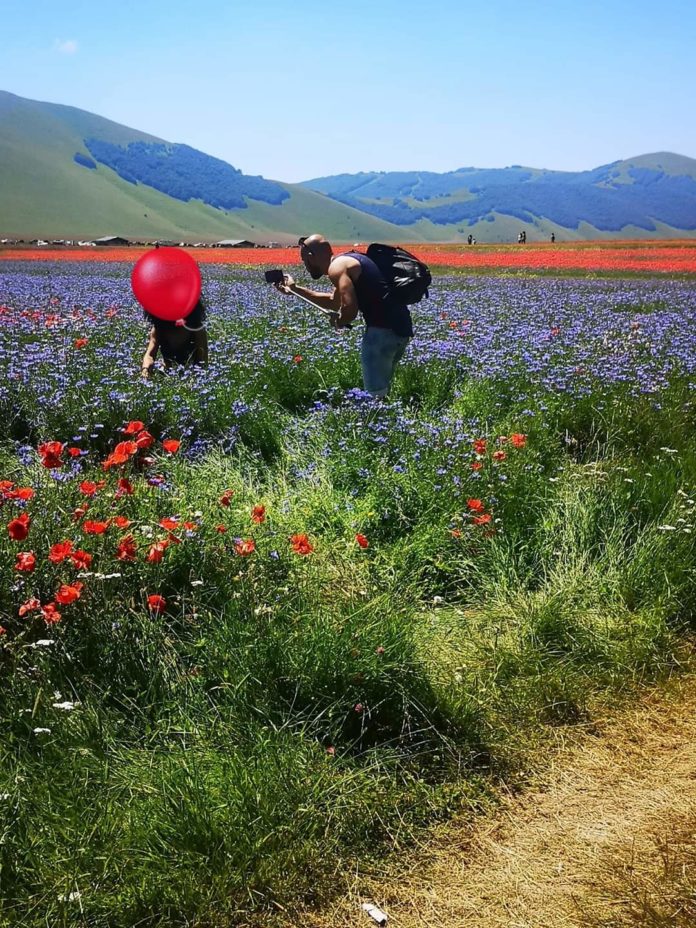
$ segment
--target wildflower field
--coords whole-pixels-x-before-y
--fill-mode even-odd
[[[317,313],[265,286],[260,269],[204,263],[204,297],[209,307],[210,366],[140,380],[147,325],[130,292],[130,263],[91,255],[79,261],[9,257],[0,261],[0,854],[0,926],[216,927],[271,922],[275,913],[337,892],[356,861],[402,848],[428,823],[490,800],[501,777],[513,776],[544,731],[586,719],[592,698],[671,671],[694,621],[696,546],[696,280],[689,267],[649,268],[656,276],[590,277],[436,275],[430,299],[414,308],[415,333],[387,403],[375,404],[360,389],[359,328],[336,334]]]

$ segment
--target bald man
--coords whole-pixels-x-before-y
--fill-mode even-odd
[[[315,281],[327,275],[333,287],[332,293],[314,291],[298,285],[290,275],[284,274],[284,283],[275,285],[283,294],[296,294],[309,300],[320,308],[331,312],[331,324],[338,329],[347,327],[361,312],[365,325],[361,346],[361,360],[364,389],[375,397],[384,397],[388,393],[397,363],[402,357],[413,334],[412,320],[407,306],[398,303],[390,296],[388,285],[375,263],[364,254],[354,251],[334,255],[331,244],[319,233],[299,240],[300,254],[305,267]]]

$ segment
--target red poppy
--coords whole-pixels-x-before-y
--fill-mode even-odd
[[[120,529],[125,529],[129,527],[132,523],[129,519],[123,516],[116,516],[113,520],[114,524]]]
[[[7,631],[5,627],[1,626],[0,627],[0,637],[6,635]]]
[[[122,432],[127,435],[135,435],[145,429],[145,426],[143,422],[138,420],[131,420],[122,430]]]
[[[26,487],[24,488],[19,488],[11,492],[11,498],[17,499],[25,501],[29,501],[34,498],[35,492],[31,487]]]
[[[64,449],[64,443],[57,441],[51,441],[39,445],[38,449],[38,453],[42,459],[42,465],[49,469],[61,467],[63,462],[61,456]]]
[[[107,531],[111,520],[103,521],[98,521],[88,520],[83,523],[82,528],[85,533],[98,535],[103,534]]]
[[[220,496],[219,501],[220,505],[226,508],[230,506],[234,491],[228,489]]]
[[[17,560],[15,567],[17,570],[25,572],[31,572],[35,569],[36,563],[36,558],[33,552],[20,552],[16,554]]]
[[[490,523],[492,519],[491,513],[486,513],[473,518],[473,524],[477,525],[481,525]]]
[[[174,454],[179,450],[181,442],[175,439],[166,439],[162,442],[162,446],[165,451],[170,454]]]
[[[19,541],[26,539],[28,535],[31,521],[29,516],[27,513],[23,513],[18,517],[11,520],[7,525],[8,534],[12,540]]]
[[[29,612],[38,610],[41,606],[39,600],[35,598],[31,598],[20,606],[18,612],[20,617],[22,617]]]
[[[49,551],[48,558],[51,562],[58,564],[63,562],[66,558],[72,554],[73,550],[73,542],[66,540],[52,545]]]
[[[481,512],[485,508],[483,502],[479,499],[473,498],[467,499],[467,505],[469,509],[473,512]]]
[[[297,364],[301,363],[303,359],[301,355],[298,354],[293,357],[293,361],[296,365]]]
[[[0,494],[6,495],[11,490],[14,485],[12,481],[6,480],[2,480],[0,483]]]
[[[291,542],[293,552],[303,556],[311,554],[315,549],[311,544],[307,535],[305,534],[296,534],[291,536],[290,540]]]
[[[499,462],[504,461],[507,456],[507,452],[500,450],[496,450],[492,456],[494,461]]]
[[[62,617],[61,613],[57,611],[55,603],[49,603],[42,607],[41,608],[42,616],[47,624],[55,624],[61,621]]]
[[[106,470],[114,466],[119,466],[126,463],[138,450],[136,443],[132,441],[124,441],[117,444],[114,450],[103,463],[102,467]]]
[[[177,530],[180,526],[179,520],[171,517],[166,517],[161,520],[160,521],[159,525],[166,530],[170,532]]]
[[[362,534],[358,533],[355,536],[355,540],[360,547],[364,549],[369,546],[369,542],[366,536]]]
[[[251,517],[254,522],[259,524],[264,522],[266,517],[265,512],[266,514],[265,506],[261,505],[255,505],[252,510]]]
[[[155,594],[153,595],[149,595],[147,600],[149,609],[158,615],[166,609],[166,600],[161,595]]]
[[[461,538],[462,534],[461,530],[457,529],[452,529],[450,532],[451,536],[456,539]]]
[[[74,340],[74,347],[78,349],[85,347],[88,343],[88,338],[82,337]]]
[[[168,539],[162,539],[154,543],[150,546],[146,560],[151,563],[158,563],[162,561],[165,552],[170,543]]]
[[[74,458],[80,456],[84,453],[79,447],[72,446],[67,449],[68,455]]]
[[[122,561],[132,561],[136,560],[137,550],[134,539],[132,535],[128,535],[121,539],[117,547],[117,558]]]
[[[138,449],[142,450],[146,450],[154,444],[155,439],[147,430],[143,429],[137,436],[135,440]]]
[[[63,584],[58,590],[55,595],[55,601],[61,605],[68,605],[80,598],[84,584],[78,581],[73,584]]]
[[[483,465],[484,464],[480,461],[473,461],[471,464],[471,469],[475,471],[478,471],[482,469]]]
[[[248,556],[254,552],[256,548],[255,542],[251,539],[238,541],[235,545],[235,550],[238,555],[243,556]]]
[[[487,447],[487,440],[483,439],[476,439],[473,443],[475,453],[482,455],[486,453]]]
[[[70,555],[73,565],[79,570],[85,570],[89,568],[93,560],[93,556],[89,553],[83,550],[78,550]]]
[[[225,533],[227,530],[226,526],[222,524],[218,524],[220,525],[215,526],[215,530],[219,533]]]
[[[118,481],[116,495],[118,497],[126,495],[133,495],[134,491],[134,488],[130,480],[126,478],[120,478]]]
[[[133,456],[138,450],[136,443],[133,440],[118,442],[114,449],[114,454],[121,456],[122,455],[129,457]]]
[[[105,486],[105,481],[93,482],[94,481],[84,480],[79,485],[80,492],[89,497],[94,496],[96,492]]]
[[[527,435],[520,433],[515,433],[510,436],[510,440],[512,444],[516,448],[521,448],[525,447],[527,440]]]
[[[72,517],[75,522],[80,521],[85,515],[89,508],[89,507],[86,503],[82,506],[76,508],[73,512]]]

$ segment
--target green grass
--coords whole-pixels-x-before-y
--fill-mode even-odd
[[[213,320],[213,343],[222,344],[225,325],[259,347],[253,364],[231,364],[205,402],[194,376],[166,378],[146,389],[127,371],[129,319],[113,322],[107,334],[125,347],[119,371],[103,370],[104,332],[97,327],[81,355],[71,354],[72,336],[43,327],[12,330],[30,352],[54,341],[55,362],[33,361],[32,381],[4,395],[0,479],[35,488],[28,539],[12,542],[4,526],[19,511],[14,500],[3,501],[0,537],[0,697],[4,727],[0,748],[0,926],[34,928],[165,926],[218,928],[261,923],[274,912],[330,898],[366,858],[405,848],[433,821],[492,802],[498,785],[516,779],[545,731],[587,719],[596,694],[609,698],[674,671],[683,636],[695,630],[696,448],[692,392],[678,377],[658,397],[632,398],[626,387],[601,385],[581,399],[532,387],[527,377],[461,382],[445,364],[404,363],[395,386],[396,405],[367,405],[326,389],[325,379],[348,389],[360,379],[355,352],[293,366],[263,334],[288,321],[271,315],[263,326],[251,317]],[[158,438],[194,421],[183,447],[202,437],[213,443],[194,458],[166,455],[156,441],[152,463],[105,472],[99,464],[122,436],[124,413],[144,420]],[[49,627],[34,613],[20,619],[16,608],[32,594],[46,602],[78,571],[46,559],[52,543],[73,538],[95,557],[79,600],[62,608],[63,621]],[[79,477],[56,481],[32,454],[24,464],[12,443],[70,437],[79,422],[88,430],[90,454]],[[107,482],[89,501],[88,519],[128,518],[132,525],[86,536],[72,514],[85,500],[77,484],[85,478]],[[179,530],[160,563],[145,560],[152,541],[168,537],[159,520],[176,515],[196,528]],[[40,402],[56,370],[72,371],[62,402]],[[117,561],[116,544],[128,533],[136,540],[138,560]],[[30,550],[38,556],[35,573],[22,576],[15,568],[16,553]],[[492,521],[475,525],[466,500],[479,498]],[[306,532],[314,552],[295,554],[289,538]],[[292,336],[301,355],[315,336],[311,326]],[[167,600],[164,613],[150,612],[146,598],[156,593]],[[255,540],[253,555],[236,554],[236,538]],[[134,494],[116,496],[117,479],[131,478]],[[472,438],[488,439],[486,454],[475,456]],[[148,484],[147,474],[161,474],[166,491]],[[265,521],[252,522],[252,506],[265,506]],[[524,448],[501,438],[525,433]]]
[[[20,627],[5,654],[2,685],[5,725],[0,770],[0,873],[5,901],[2,925],[232,925],[246,913],[331,893],[356,855],[371,853],[382,842],[402,844],[423,824],[487,794],[486,780],[518,769],[527,741],[542,725],[566,725],[584,717],[589,697],[600,688],[619,688],[671,668],[678,632],[693,616],[693,535],[658,529],[662,523],[693,522],[693,503],[676,491],[693,484],[696,450],[691,432],[679,431],[677,394],[673,406],[636,434],[630,415],[595,428],[574,458],[556,440],[560,424],[580,435],[587,429],[582,408],[559,406],[555,422],[530,423],[528,446],[509,456],[507,485],[497,489],[496,534],[488,537],[432,499],[437,455],[427,456],[399,482],[364,439],[361,415],[328,417],[312,431],[288,424],[268,465],[245,452],[161,463],[176,491],[168,506],[179,513],[213,512],[223,488],[236,490],[232,509],[218,512],[230,531],[218,536],[207,518],[197,541],[171,547],[162,565],[118,564],[122,578],[89,582],[89,594],[65,611],[70,618],[49,633],[57,643],[48,649],[28,647],[47,631]],[[57,537],[52,525],[67,518],[60,497],[36,468],[26,475],[39,490],[43,505],[34,529],[42,540]],[[496,433],[512,431],[515,409],[495,412],[485,383],[457,401],[463,414],[474,405]],[[139,526],[156,525],[163,512],[157,495],[141,488],[119,508]],[[287,537],[296,531],[310,531],[317,550],[306,559],[289,553]],[[254,557],[231,559],[229,538],[256,537]],[[302,440],[302,458],[316,465],[312,481],[298,481],[290,474]],[[143,594],[157,590],[169,603],[164,616],[148,616]],[[357,470],[368,462],[376,473],[351,505]],[[670,434],[679,457],[659,452],[657,428]],[[247,514],[258,502],[267,506],[267,521],[254,527]],[[109,541],[89,539],[90,550],[106,565]],[[80,703],[71,713],[52,708],[56,695]],[[356,530],[371,539],[365,552],[353,543]],[[65,571],[57,566],[43,584],[49,590]],[[14,575],[9,557],[3,566],[5,584]],[[59,897],[80,891],[80,899],[62,903]],[[461,538],[449,535],[450,524],[461,525]]]

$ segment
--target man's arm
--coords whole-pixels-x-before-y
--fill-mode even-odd
[[[142,361],[141,370],[142,376],[146,379],[150,378],[157,354],[159,346],[159,344],[154,325],[150,330],[149,341]]]
[[[356,291],[350,275],[350,268],[344,266],[334,272],[329,273],[330,278],[335,285],[338,298],[338,315],[334,323],[337,328],[345,327],[355,320],[359,311]]]
[[[208,339],[206,330],[203,329],[195,333],[195,349],[194,356],[195,362],[207,366],[208,360]]]
[[[309,289],[295,283],[294,278],[286,274],[285,277],[285,284],[277,285],[277,289],[287,294],[296,294],[312,302],[321,309],[332,311],[338,311],[340,303],[336,288],[331,293],[315,291]]]

